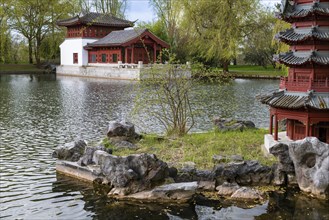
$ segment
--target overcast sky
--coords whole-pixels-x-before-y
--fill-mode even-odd
[[[155,18],[155,14],[152,9],[152,8],[149,4],[149,0],[128,0],[128,7],[126,15],[127,15],[128,20],[134,21],[138,19],[138,21],[147,21],[145,22],[151,21]],[[280,3],[280,0],[260,0],[262,4],[264,4],[266,6],[273,6],[277,3]],[[215,1],[217,0],[212,0]],[[194,0],[190,0],[192,1]]]

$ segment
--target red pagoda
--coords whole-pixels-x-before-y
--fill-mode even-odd
[[[276,61],[289,67],[289,71],[288,76],[281,79],[279,90],[269,95],[263,96],[261,102],[270,106],[270,125],[269,130],[270,134],[274,136],[274,140],[278,140],[278,121],[286,120],[286,133],[289,138],[293,140],[303,139],[308,136],[314,136],[323,142],[329,143],[329,0],[286,0],[282,1],[281,12],[277,14],[280,19],[292,24],[292,28],[276,34],[276,38],[290,46],[290,52],[277,55],[274,58]]]

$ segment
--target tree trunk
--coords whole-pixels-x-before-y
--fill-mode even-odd
[[[39,66],[41,62],[40,57],[40,51],[41,41],[40,39],[36,39],[36,43],[35,56],[37,66]]]
[[[223,67],[223,71],[224,73],[228,73],[229,72],[228,68],[229,64],[229,61],[227,60],[223,60],[222,63]]]
[[[33,54],[31,53],[33,53],[32,49],[33,47],[32,43],[33,43],[31,39],[28,39],[28,45],[29,59],[29,63],[32,64],[33,64]]]

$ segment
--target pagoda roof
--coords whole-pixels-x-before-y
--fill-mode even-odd
[[[292,1],[286,0],[282,2],[282,5],[281,12],[277,13],[277,16],[281,19],[289,22],[290,21],[297,19],[304,18],[317,15],[329,17],[329,7],[328,2],[318,2],[314,1],[313,3],[305,4],[298,4],[294,1]]]
[[[329,52],[308,51],[304,52],[295,52],[291,51],[286,53],[282,53],[278,55],[274,55],[274,56],[273,60],[277,62],[282,63],[288,65],[295,65],[314,64],[325,65],[329,65]]]
[[[291,109],[310,108],[322,110],[329,110],[329,98],[328,93],[316,93],[312,91],[308,92],[288,92],[284,90],[283,90],[267,95],[266,95],[260,98],[262,103],[268,105],[272,107],[281,108]]]
[[[314,26],[310,28],[292,28],[278,33],[275,37],[277,39],[284,42],[301,42],[314,39],[318,40],[329,41],[329,28],[320,28],[316,26]]]
[[[58,21],[56,25],[63,26],[71,26],[81,24],[89,25],[102,26],[107,26],[120,27],[124,28],[133,26],[133,22],[126,20],[118,18],[110,14],[106,14],[90,12],[82,16],[77,16],[70,18]]]
[[[122,30],[118,31],[113,31],[106,36],[99,40],[92,43],[88,43],[86,47],[90,47],[111,46],[125,46],[125,44],[128,44],[133,41],[138,40],[144,36],[147,35],[159,44],[160,44],[164,47],[168,48],[169,44],[159,38],[147,29],[146,28],[140,29],[135,28],[137,29]]]

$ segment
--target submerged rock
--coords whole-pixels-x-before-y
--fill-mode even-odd
[[[196,182],[186,182],[184,183],[174,183],[160,186],[156,187],[153,189],[148,191],[144,191],[133,194],[126,196],[117,196],[112,192],[109,193],[109,196],[113,196],[120,199],[130,199],[145,200],[149,201],[168,202],[186,202],[192,199],[196,192],[198,187],[198,183]]]
[[[223,118],[217,117],[213,119],[213,122],[217,128],[221,131],[242,131],[246,129],[255,128],[255,124],[251,121],[237,120],[230,118]]]
[[[238,184],[234,183],[231,183],[225,182],[221,185],[216,187],[216,191],[217,190],[219,195],[222,196],[230,196],[236,191],[240,188]]]
[[[87,146],[87,143],[83,140],[78,140],[78,141],[67,143],[62,146],[57,147],[54,151],[52,155],[52,157],[57,158],[62,160],[73,161],[75,162],[79,160],[80,158],[84,153]]]
[[[263,194],[258,190],[248,187],[241,187],[232,194],[230,198],[234,199],[243,200],[263,200]]]
[[[320,141],[314,137],[307,137],[305,139],[293,142],[289,144],[289,154],[294,164],[297,182],[300,189],[306,192],[312,193],[314,195],[321,198],[329,198],[329,144],[324,143]]]

